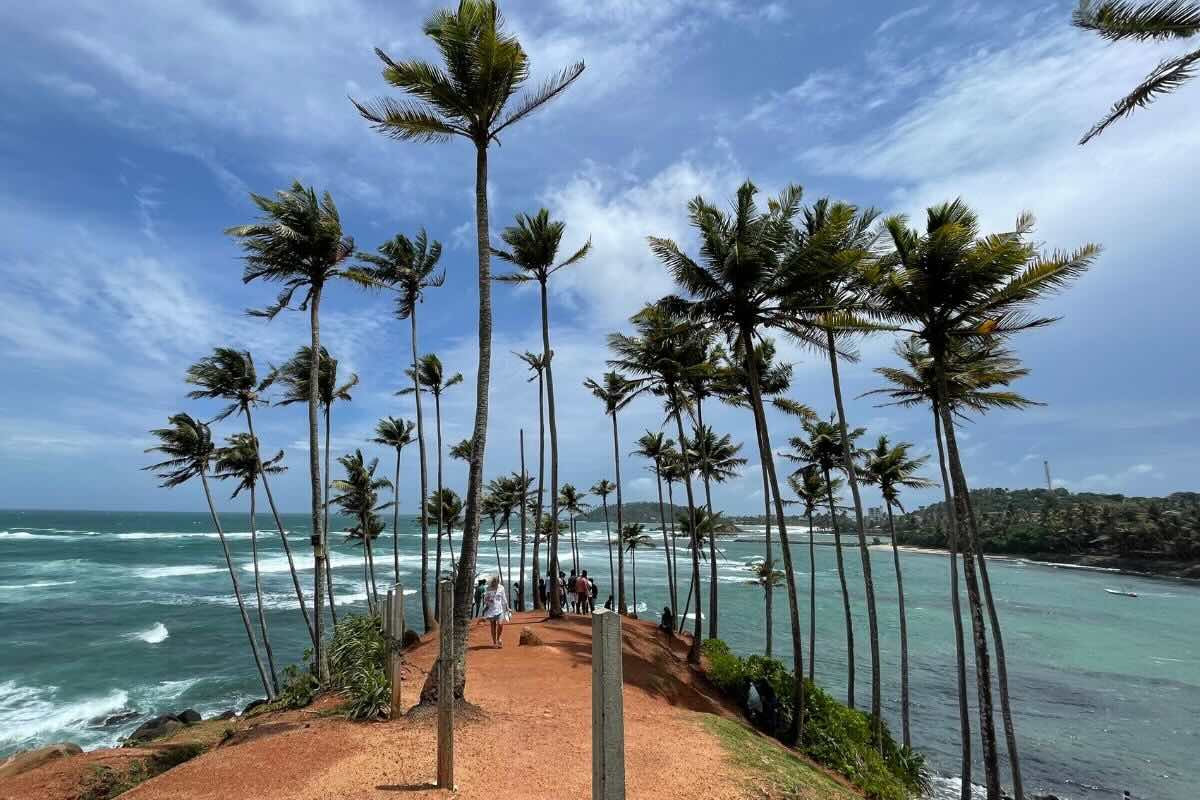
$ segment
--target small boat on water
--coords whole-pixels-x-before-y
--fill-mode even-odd
[[[1115,595],[1123,596],[1132,597],[1136,598],[1138,596],[1136,593],[1127,591],[1109,588],[1106,588],[1105,591],[1110,594]]]

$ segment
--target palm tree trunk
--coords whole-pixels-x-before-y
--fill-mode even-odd
[[[615,563],[613,553],[612,541],[607,502],[607,495],[603,495],[602,498],[606,536],[606,540],[610,565],[610,593],[614,598],[616,594],[615,583]]]
[[[395,481],[393,488],[394,494],[393,532],[394,584],[399,584],[398,530],[399,491],[400,479],[400,449],[397,448],[396,458]]]
[[[784,561],[785,582],[788,598],[793,657],[793,696],[792,701],[795,712],[789,738],[794,742],[799,741],[803,733],[803,723],[805,711],[804,683],[800,676],[804,675],[803,654],[803,645],[794,572],[781,495],[770,443],[769,429],[763,407],[757,361],[754,355],[753,338],[749,329],[743,328],[741,334],[743,355],[750,386],[750,404],[754,417],[761,462],[767,467],[770,493],[774,503],[781,550]]]
[[[953,491],[958,530],[966,543],[963,552],[963,564],[975,651],[976,683],[980,724],[980,738],[985,776],[985,784],[988,800],[997,800],[1001,796],[991,688],[990,659],[977,577],[973,557],[974,544],[967,529],[967,510],[965,504],[968,491],[959,456],[952,418],[948,408],[941,404],[940,411],[947,459]],[[942,361],[943,353],[934,351],[933,358],[938,384],[938,399],[949,396]]]
[[[715,545],[715,529],[708,536],[710,573],[709,600],[710,617],[709,622],[709,638],[719,638],[718,631],[718,602],[717,553]],[[703,478],[706,507],[710,520],[713,514],[709,474],[705,471]],[[703,419],[702,406],[702,399],[697,396],[697,423],[699,431],[703,431],[705,427]]]
[[[958,575],[958,539],[957,516],[952,495],[951,485],[946,466],[940,414],[934,405],[934,429],[948,521],[947,532],[949,549],[951,602],[955,635],[956,669],[960,730],[961,757],[960,768],[960,800],[972,800],[972,771],[973,763],[971,743],[971,732],[967,694],[965,649]]]
[[[865,526],[863,510],[852,449],[848,436],[848,429],[841,389],[834,335],[831,329],[826,331],[834,393],[845,463],[845,468],[855,508],[857,538],[861,557],[868,620],[871,666],[871,714],[873,722],[873,732],[877,743],[882,741],[881,669],[879,631],[870,553],[865,534]]]
[[[443,474],[443,453],[442,430],[440,411],[440,397],[441,387],[436,387],[433,393],[435,404],[435,418],[437,453],[436,491],[438,500],[436,504],[437,510],[437,541],[435,567],[435,581],[440,582],[442,578],[441,566],[442,560],[442,540],[444,532]],[[440,598],[435,596],[434,614],[440,619]]]
[[[676,589],[674,581],[671,548],[671,543],[668,538],[668,529],[666,515],[663,502],[662,479],[657,458],[654,465],[658,492],[658,500],[663,541],[664,545],[664,554],[666,562],[668,587],[672,615],[677,619],[681,619],[677,604]],[[626,608],[622,602],[622,609]],[[623,529],[619,523],[619,529]]]
[[[373,605],[377,609],[380,604],[375,573],[375,568],[373,554],[373,538],[369,530],[366,533],[366,548],[370,581],[370,589]],[[368,517],[367,522],[371,522]]]
[[[277,694],[279,687],[277,672],[273,657],[273,651],[270,643],[264,610],[257,545],[256,510],[256,493],[253,483],[250,487],[250,527],[252,550],[252,561],[253,565],[258,618],[260,630],[267,658],[272,687]]]
[[[254,432],[250,408],[245,406],[248,431],[254,446],[258,472],[263,482],[264,488],[273,517],[277,527],[288,563],[290,573],[308,634],[315,646],[316,639],[311,620],[309,615],[288,539],[275,505],[263,464],[258,441]]]
[[[636,619],[638,616],[636,572],[636,546],[630,549],[632,560],[633,594],[633,613],[629,615]]]
[[[617,412],[614,408],[612,415],[614,462],[616,485],[618,541],[617,548],[617,590],[614,597],[621,612],[626,614],[625,599],[624,570],[623,550],[620,545],[620,535],[623,528],[623,511],[622,484],[620,470],[619,435],[618,430]],[[661,487],[660,489],[660,509],[661,507]]]
[[[576,530],[574,513],[569,511],[569,531],[571,539],[571,544],[572,566],[577,575],[579,574],[579,567],[577,555],[578,554]]]
[[[543,357],[546,382],[546,388],[550,441],[551,478],[549,492],[551,515],[549,570],[552,577],[550,596],[551,603],[550,614],[551,618],[563,616],[562,605],[557,576],[559,570],[558,561],[558,442],[552,360],[552,352],[550,344],[547,288],[544,280],[539,282],[543,347]]]
[[[910,719],[909,677],[907,626],[902,574],[891,502],[885,499],[897,582],[901,656],[901,695],[902,739],[904,747],[911,749]]]
[[[815,640],[816,592],[815,583],[816,579],[815,560],[815,548],[813,530],[813,508],[809,507],[807,511],[808,521],[808,545],[810,561],[810,572],[809,643],[809,658],[808,669],[810,682],[815,682]]]
[[[418,367],[418,354],[416,308],[414,303],[410,318],[412,364],[418,440],[420,475],[420,496],[419,503],[421,542],[420,594],[425,633],[429,633],[437,628],[437,618],[430,600],[428,576],[428,522],[426,505],[428,494],[427,459],[423,426],[423,418]]]
[[[519,430],[520,467],[521,471],[520,496],[521,520],[521,542],[519,566],[520,570],[519,588],[517,595],[517,611],[523,612],[525,608],[526,578],[525,572],[527,533],[527,476],[526,472],[523,429]],[[535,596],[537,593],[537,578],[536,571],[531,585]]]
[[[498,575],[502,588],[505,584],[505,579],[503,567],[498,546],[498,532],[494,520],[493,521],[492,526],[493,530],[492,539],[494,546],[494,550],[496,559]]]
[[[308,401],[309,431],[309,455],[312,525],[311,543],[314,549],[314,612],[313,617],[314,657],[319,683],[323,685],[328,682],[328,664],[322,637],[327,543],[322,514],[322,487],[318,427],[318,400],[320,348],[319,308],[322,288],[319,284],[312,287],[309,307],[310,315],[310,344],[312,356],[310,362]]]
[[[543,500],[545,465],[545,434],[544,391],[542,373],[539,369],[537,376],[538,380],[539,427],[539,456],[537,501],[535,509],[533,554],[533,580],[532,585],[534,597],[534,610],[541,610],[544,606],[540,590],[540,575],[539,554],[543,513]],[[548,567],[547,574],[547,582],[551,582],[556,576]]]
[[[769,484],[765,467],[760,468],[762,476],[764,503],[765,539],[765,553],[764,562],[768,577],[764,590],[765,638],[765,656],[770,659],[773,649],[773,589],[770,578],[773,568],[773,558],[771,538],[771,519],[770,504],[771,500]]]
[[[675,523],[676,511],[673,500],[673,480],[667,479],[668,499],[668,519],[671,555],[670,562],[672,588],[672,606],[677,618],[677,630],[682,634],[686,620],[686,604],[681,610],[677,602],[679,586],[677,567],[678,558],[677,545],[678,539],[676,535]]]
[[[269,682],[256,644],[248,615],[246,611],[235,571],[221,524],[214,506],[206,475],[202,470],[200,476],[210,513],[220,541],[230,576],[236,600],[248,639],[250,647],[263,687],[268,699],[274,699],[274,692]]]
[[[700,567],[700,559],[699,550],[701,546],[697,534],[694,496],[691,479],[691,468],[684,443],[685,436],[679,407],[682,403],[676,403],[674,414],[678,434],[680,438],[680,455],[683,468],[691,536],[692,566],[692,580],[696,588],[696,615],[692,641],[688,655],[689,663],[698,664],[700,660],[702,637],[702,609],[699,589]]]
[[[855,708],[855,667],[853,623],[841,545],[840,530],[837,520],[835,504],[833,495],[830,470],[826,468],[824,472],[825,483],[828,488],[828,501],[831,518],[831,524],[835,540],[835,550],[845,621],[847,661],[847,704],[850,709]]]
[[[505,521],[507,557],[507,573],[509,582],[512,583],[512,574],[511,563],[512,559],[511,536],[511,515],[507,515]]]
[[[325,425],[324,456],[324,470],[325,468],[323,491],[323,529],[328,532],[329,509],[330,463],[331,439],[331,406],[326,406],[324,411]],[[337,624],[336,607],[333,584],[332,565],[327,563],[326,576],[326,587],[328,595],[328,602],[332,623],[335,628]]]

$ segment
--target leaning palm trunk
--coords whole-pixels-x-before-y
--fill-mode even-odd
[[[709,551],[710,582],[709,591],[709,637],[714,639],[718,638],[718,576],[717,553],[715,544],[716,532],[714,528],[708,537]],[[707,472],[703,475],[706,509],[711,520],[713,513],[713,509],[711,497],[710,478]],[[697,396],[697,422],[700,429],[704,429],[702,409],[702,400]]]
[[[794,571],[781,495],[770,443],[769,431],[762,403],[762,397],[757,365],[750,330],[742,329],[741,334],[747,374],[749,378],[751,407],[754,417],[761,462],[767,467],[770,495],[774,503],[781,550],[784,561],[785,582],[788,598],[793,657],[793,706],[795,712],[789,737],[793,742],[798,741],[803,734],[805,707],[804,687],[802,677],[804,673],[803,646]]]
[[[951,485],[946,465],[940,415],[935,406],[934,413],[934,429],[948,521],[947,531],[950,561],[950,574],[952,610],[955,635],[956,668],[960,731],[961,757],[960,768],[961,800],[972,800],[972,783],[971,779],[973,762],[971,744],[971,732],[967,694],[966,665],[958,572],[958,539],[957,516],[952,495]]]
[[[308,612],[289,542],[284,528],[278,513],[264,468],[257,438],[254,432],[251,412],[248,404],[245,408],[248,430],[254,447],[258,474],[260,475],[276,527],[279,533],[288,564],[291,577],[308,634],[315,647],[316,637]]]
[[[871,664],[871,714],[875,741],[881,741],[882,729],[881,673],[879,631],[870,553],[866,538],[863,509],[851,446],[841,389],[833,330],[827,330],[827,345],[829,353],[832,379],[846,471],[855,509],[857,538],[861,557],[867,610]]]
[[[691,468],[687,454],[687,448],[682,445],[686,439],[679,409],[680,403],[676,403],[674,414],[681,445],[680,454],[688,506],[688,514],[691,537],[692,567],[692,581],[696,588],[696,604],[695,619],[692,643],[689,649],[688,658],[689,663],[699,663],[702,639],[702,607],[699,589],[700,571],[700,544],[696,524],[695,503],[691,479]]]
[[[375,575],[375,568],[373,554],[372,536],[368,532],[365,538],[370,584],[369,590],[373,608],[378,608],[379,604],[379,598]]]
[[[309,454],[312,526],[312,543],[314,550],[314,612],[313,616],[314,652],[314,661],[320,684],[328,683],[328,662],[322,640],[324,597],[324,585],[326,578],[326,532],[323,526],[323,503],[318,428],[318,397],[320,354],[319,308],[321,296],[321,286],[313,286],[310,301],[310,345],[313,356],[310,361],[308,403],[309,429]]]
[[[323,528],[327,533],[329,526],[329,490],[331,470],[330,465],[331,437],[331,406],[326,406],[324,411],[325,423],[324,464],[325,472],[324,477],[323,512]],[[336,604],[333,585],[332,564],[328,564],[326,572],[326,587],[328,595],[328,602],[332,624],[337,627]]]
[[[274,692],[268,680],[254,637],[249,618],[247,614],[225,536],[212,500],[211,494],[205,473],[201,470],[200,475],[210,513],[220,541],[231,580],[235,597],[248,639],[250,647],[263,687],[268,699],[274,699]]]
[[[672,586],[672,608],[677,617],[678,626],[677,630],[682,634],[686,621],[686,603],[681,613],[677,602],[678,598],[679,580],[677,568],[678,556],[677,546],[678,540],[675,527],[676,510],[673,500],[673,481],[667,478],[668,500],[668,516],[670,547],[669,568],[671,573],[670,578]]]
[[[765,466],[761,468],[763,488],[764,504],[765,538],[765,553],[764,560],[765,568],[768,579],[764,585],[765,643],[765,656],[770,659],[773,649],[773,592],[770,578],[773,568],[773,558],[771,538],[771,513],[770,509],[771,499],[767,474]],[[811,650],[810,652],[810,666],[811,664]]]
[[[966,542],[963,554],[963,563],[975,652],[976,683],[980,721],[980,736],[988,800],[997,800],[1001,796],[991,688],[990,660],[978,580],[976,576],[974,557],[975,543],[971,539],[967,524],[966,500],[968,489],[962,468],[950,409],[944,404],[939,404],[948,465],[953,489],[958,530]],[[937,374],[939,399],[949,396],[942,360],[942,352],[934,353],[935,370]]]
[[[532,578],[532,586],[534,598],[533,608],[540,611],[544,606],[540,590],[540,575],[539,554],[543,513],[543,500],[545,465],[545,422],[543,377],[539,370],[538,375],[539,433],[539,457],[537,499],[535,508]],[[547,567],[547,582],[553,582],[557,575]]]
[[[905,748],[911,748],[910,720],[909,677],[907,626],[902,574],[891,501],[885,500],[887,511],[897,585],[901,656],[901,696],[902,740]]]
[[[658,491],[658,500],[664,549],[664,556],[666,561],[668,589],[672,614],[680,618],[680,631],[682,628],[682,616],[678,612],[676,590],[671,549],[671,543],[668,538],[668,529],[663,502],[662,483],[661,473],[656,459],[655,469]]]
[[[550,549],[548,573],[554,578],[550,582],[550,617],[562,616],[562,604],[557,577],[559,571],[558,550],[558,518],[559,510],[558,487],[558,444],[552,360],[552,351],[550,346],[547,289],[545,282],[540,281],[540,296],[544,366],[550,439],[550,472],[551,476],[549,495],[551,511]]]
[[[266,655],[273,689],[277,694],[279,688],[277,672],[273,657],[273,652],[269,637],[263,602],[257,543],[256,508],[256,496],[255,487],[250,485],[250,528],[257,611],[260,630]]]
[[[833,496],[830,470],[824,469],[825,486],[830,487],[828,498],[832,529],[834,534],[836,558],[845,620],[847,660],[847,704],[851,709],[855,708],[855,668],[853,624],[841,544],[840,527],[837,522],[836,509]]]
[[[618,539],[617,554],[617,585],[616,598],[618,606],[624,613],[625,607],[624,565],[623,550],[619,543],[620,533],[623,529],[623,511],[622,488],[620,469],[619,440],[617,416],[617,412],[614,408],[612,415],[614,456],[614,464],[616,480],[617,516]],[[610,545],[610,561],[611,559],[611,543]],[[660,510],[661,508],[661,495],[660,497]]]
[[[428,581],[428,519],[425,501],[428,495],[427,458],[424,435],[420,385],[419,380],[416,309],[415,303],[410,316],[412,364],[418,440],[420,475],[420,515],[421,549],[420,590],[423,619],[425,632],[430,632],[437,628],[437,618],[430,600]]]
[[[816,590],[815,549],[813,529],[813,509],[809,508],[807,512],[808,522],[808,545],[810,565],[810,586],[809,629],[810,633],[809,642],[809,658],[808,671],[810,683],[815,681],[815,640]]]

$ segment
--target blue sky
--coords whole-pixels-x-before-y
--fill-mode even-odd
[[[567,222],[566,250],[592,236],[593,255],[558,279],[552,294],[563,478],[585,488],[612,471],[608,422],[581,382],[604,371],[604,335],[671,286],[644,244],[648,233],[689,242],[685,203],[696,194],[724,202],[747,176],[769,192],[800,182],[809,201],[825,195],[908,214],[961,194],[996,231],[1027,209],[1039,216],[1038,238],[1052,249],[1099,241],[1106,249],[1093,272],[1043,310],[1065,318],[1057,327],[1018,338],[1014,347],[1034,372],[1018,388],[1048,405],[1022,414],[998,413],[964,429],[964,458],[973,485],[1040,486],[1044,458],[1067,488],[1150,494],[1195,488],[1198,432],[1193,240],[1200,87],[1187,87],[1080,149],[1077,138],[1163,55],[1156,47],[1107,46],[1069,27],[1070,2],[837,3],[712,0],[512,0],[501,5],[541,76],[581,58],[588,70],[562,101],[512,130],[491,158],[492,231],[543,205]],[[445,440],[454,443],[470,430],[475,359],[473,159],[467,144],[394,143],[370,131],[345,99],[386,93],[372,47],[400,56],[432,54],[419,29],[434,3],[313,0],[176,2],[51,0],[0,8],[0,272],[0,351],[5,369],[0,404],[0,507],[196,510],[202,504],[196,488],[161,491],[143,471],[148,431],[178,409],[208,415],[210,407],[184,399],[183,369],[220,343],[249,348],[261,364],[277,363],[308,338],[302,314],[286,314],[268,325],[241,313],[274,297],[273,286],[241,284],[237,249],[221,230],[254,217],[247,191],[269,192],[296,179],[332,192],[360,249],[423,226],[444,244],[448,282],[421,307],[422,347],[468,378],[445,397]],[[410,342],[385,299],[338,287],[323,304],[324,342],[362,381],[352,403],[335,409],[335,451],[364,445],[379,415],[412,415],[412,400],[395,397]],[[525,427],[529,463],[536,459],[536,389],[510,351],[539,348],[535,294],[498,285],[487,475],[516,468],[518,428]],[[263,445],[287,450],[292,469],[275,491],[285,509],[306,508],[304,410],[292,407],[259,412]],[[928,414],[849,403],[852,423],[931,449]],[[832,406],[826,363],[781,341],[797,372],[792,396],[824,411]],[[871,368],[893,361],[889,339],[865,342],[862,363],[843,368],[849,398],[878,385]],[[716,492],[716,504],[738,512],[762,507],[754,452],[750,470]],[[643,429],[658,427],[662,413],[646,398],[622,417],[626,452]],[[707,419],[742,442],[753,435],[745,412],[713,409]],[[637,458],[623,464],[627,498],[650,499],[654,487]],[[407,466],[401,500],[410,511],[417,493]],[[446,470],[461,491],[465,471],[457,461]],[[790,424],[776,419],[773,430],[781,444]]]

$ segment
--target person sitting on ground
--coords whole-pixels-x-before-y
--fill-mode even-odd
[[[504,624],[510,615],[507,596],[498,576],[493,576],[489,582],[487,592],[485,593],[483,615],[490,625],[493,648],[502,648],[502,636]]]
[[[604,609],[611,611],[615,610],[615,602],[614,597],[611,593],[608,598],[604,604]]]
[[[658,628],[669,636],[673,635],[675,622],[674,614],[669,606],[664,606]]]
[[[473,617],[479,617],[481,613],[484,594],[487,581],[481,577],[474,588]]]

